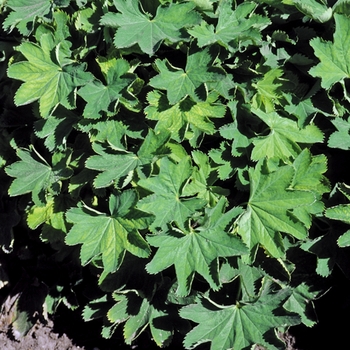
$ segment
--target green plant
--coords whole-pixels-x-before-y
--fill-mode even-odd
[[[284,348],[276,333],[301,323],[310,327],[317,322],[311,304],[329,288],[326,282],[336,264],[346,270],[345,254],[337,253],[349,245],[350,197],[347,173],[338,175],[333,167],[327,170],[327,158],[350,148],[348,112],[349,108],[350,7],[347,1],[309,1],[149,0],[38,0],[28,3],[18,0],[1,1],[2,34],[0,143],[1,246],[4,254],[20,256],[16,247],[23,247],[16,230],[28,232],[36,267],[30,271],[46,288],[46,308],[52,314],[61,301],[73,308],[77,306],[76,287],[82,283],[84,265],[93,277],[83,314],[84,320],[104,318],[103,337],[110,338],[118,327],[123,327],[124,340],[129,345],[146,329],[159,347],[169,345],[173,337],[183,336],[186,350],[210,341],[212,350],[246,349],[255,344],[271,349]],[[47,276],[57,270],[71,273],[58,281]],[[31,325],[28,311],[24,326],[18,332],[25,333]]]

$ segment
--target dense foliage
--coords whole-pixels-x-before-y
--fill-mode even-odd
[[[350,2],[325,0],[187,0],[9,0],[0,2],[1,16],[0,214],[1,261],[15,261],[29,278],[27,293],[22,293],[12,322],[16,337],[25,334],[34,322],[34,314],[54,313],[61,302],[74,309],[84,301],[83,320],[103,318],[102,337],[109,338],[121,327],[126,344],[131,344],[142,333],[147,332],[159,347],[169,345],[174,337],[183,337],[184,348],[191,349],[205,342],[212,350],[247,349],[256,344],[272,349],[284,349],[278,334],[299,323],[312,328],[316,321],[312,303],[330,287],[326,282],[336,265],[349,275],[347,247],[350,243],[350,178],[346,171],[346,159],[332,161],[337,154],[350,150],[349,90],[350,66]],[[12,269],[2,262],[0,287],[6,286],[11,279]],[[20,299],[29,296],[34,300],[31,305]]]

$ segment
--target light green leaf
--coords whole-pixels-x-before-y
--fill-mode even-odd
[[[165,5],[157,7],[157,12],[154,18],[146,13],[139,11],[139,0],[114,0],[113,3],[119,13],[113,13],[109,12],[102,17],[100,23],[103,25],[118,28],[114,37],[114,43],[117,48],[127,48],[132,46],[137,43],[141,50],[151,56],[158,50],[162,42],[167,39],[174,43],[185,40],[189,37],[184,29],[200,22],[200,15],[193,10],[195,6],[192,2]]]
[[[180,311],[180,316],[199,324],[195,328],[188,333],[185,338],[184,345],[186,349],[192,349],[202,343],[211,342],[210,350],[225,350],[230,349],[241,350],[250,348],[254,344],[262,345],[269,349],[277,350],[282,348],[282,343],[272,337],[273,329],[282,326],[295,325],[300,323],[299,317],[291,315],[286,311],[276,314],[275,310],[279,309],[281,305],[290,294],[290,290],[282,290],[274,294],[267,293],[263,296],[253,303],[239,303],[227,306],[217,304],[208,299],[200,298],[197,304],[190,305],[183,307]],[[270,333],[270,338],[266,335]]]
[[[320,63],[310,69],[309,73],[314,77],[321,77],[321,84],[324,89],[328,89],[337,82],[343,81],[345,79],[350,77],[350,35],[349,37],[350,29],[350,22],[348,17],[338,14],[334,14],[335,24],[334,42],[324,42],[321,38],[317,37],[311,40],[310,44],[314,50],[315,54],[319,59]]]
[[[138,230],[147,228],[153,219],[151,215],[137,210],[134,207],[137,201],[137,196],[135,192],[131,190],[127,190],[118,196],[112,194],[109,199],[110,215],[94,210],[86,206],[69,209],[66,214],[67,221],[73,224],[66,237],[66,244],[71,245],[82,244],[80,257],[83,265],[88,264],[92,259],[101,255],[104,269],[101,280],[109,273],[116,271],[122,263],[126,251],[139,257],[146,258],[150,253],[150,249],[147,243],[142,237]]]
[[[217,101],[218,96],[214,93],[209,94],[205,102],[193,102],[189,97],[174,105],[170,105],[165,95],[158,91],[152,91],[146,96],[149,104],[145,109],[146,117],[151,120],[158,120],[155,129],[160,131],[167,130],[175,134],[175,136],[179,135],[181,140],[189,125],[192,129],[196,129],[207,134],[213,134],[215,131],[215,127],[213,122],[208,118],[222,118],[225,114],[225,106]]]
[[[225,213],[224,209],[227,201],[222,197],[214,209],[207,210],[208,220],[200,226],[187,232],[183,232],[176,230],[169,230],[165,233],[147,237],[148,242],[153,246],[158,247],[157,251],[151,262],[146,265],[146,268],[149,273],[155,274],[168,268],[170,266],[174,264],[178,281],[178,288],[176,292],[179,296],[185,296],[189,294],[194,276],[195,272],[201,275],[210,285],[213,290],[217,290],[220,285],[218,271],[218,257],[235,256],[245,254],[247,250],[243,243],[235,236],[226,232],[227,228],[233,220],[241,212],[241,208],[235,208]]]
[[[24,82],[17,91],[15,97],[15,102],[17,106],[25,105],[33,102],[39,99],[40,109],[40,113],[44,118],[48,117],[59,104],[61,104],[69,109],[73,108],[75,103],[75,91],[77,87],[85,84],[92,80],[90,73],[84,72],[85,65],[76,63],[66,64],[67,63],[59,64],[62,59],[60,49],[63,44],[58,44],[55,50],[55,61],[52,60],[50,49],[48,49],[47,36],[43,35],[41,38],[41,45],[35,44],[28,42],[23,42],[17,49],[24,55],[27,60],[11,64],[8,69],[8,77],[24,81]]]
[[[175,104],[188,95],[196,102],[205,101],[207,97],[207,88],[206,83],[211,82],[217,82],[225,77],[224,71],[217,69],[212,66],[214,60],[217,54],[216,50],[212,48],[207,48],[203,50],[190,50],[187,60],[185,70],[173,66],[166,60],[156,59],[155,64],[159,72],[159,74],[150,80],[150,85],[161,90],[167,90],[167,97],[171,105]]]
[[[323,141],[324,135],[316,125],[308,125],[304,128],[300,129],[295,121],[281,116],[276,112],[266,113],[258,109],[252,108],[252,112],[258,116],[270,129],[269,135],[257,137],[253,140],[254,148],[252,152],[252,159],[259,160],[265,157],[271,158],[275,157],[284,160],[291,158],[296,158],[301,151],[301,149],[298,143],[311,144]]]

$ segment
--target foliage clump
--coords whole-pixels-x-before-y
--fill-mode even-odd
[[[1,23],[0,198],[0,258],[12,258],[25,269],[27,274],[44,286],[45,309],[53,314],[61,302],[74,309],[83,306],[83,320],[103,319],[102,336],[109,339],[122,327],[125,344],[132,344],[146,329],[158,347],[168,346],[174,337],[182,337],[186,350],[208,342],[212,350],[247,349],[256,344],[271,349],[284,348],[277,332],[299,324],[311,327],[317,320],[311,303],[328,289],[327,280],[336,265],[346,271],[347,255],[337,253],[350,245],[350,178],[328,166],[328,161],[338,150],[349,151],[350,6],[347,1],[308,1],[158,0],[39,0],[28,2],[9,0],[0,4]],[[34,322],[32,316],[18,307],[20,316],[12,323],[16,334],[25,334]],[[10,282],[4,277],[0,288]],[[302,261],[314,262],[307,266]]]

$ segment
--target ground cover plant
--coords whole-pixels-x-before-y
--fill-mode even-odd
[[[108,339],[120,333],[128,346],[146,335],[158,348],[181,342],[185,349],[208,348],[213,350],[248,349],[255,345],[269,349],[283,349],[285,345],[278,335],[297,325],[314,326],[318,320],[312,303],[323,296],[331,286],[334,269],[349,277],[350,213],[350,177],[346,168],[349,148],[350,6],[348,1],[302,0],[236,0],[38,0],[32,1],[0,0],[1,19],[0,204],[0,288],[15,295],[12,315],[9,320],[14,338],[22,338],[37,320],[53,316],[60,305],[79,311],[86,322],[101,318],[101,337]]]

